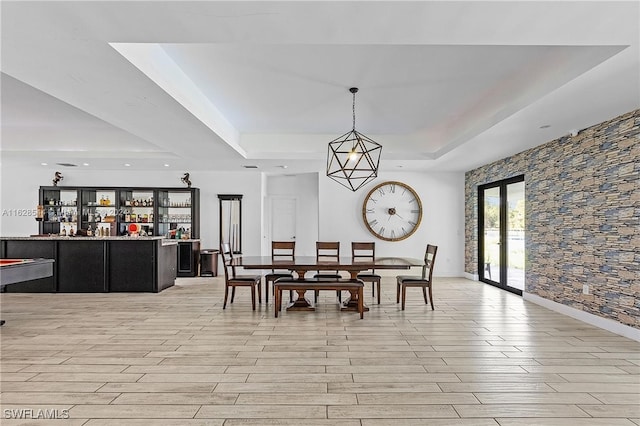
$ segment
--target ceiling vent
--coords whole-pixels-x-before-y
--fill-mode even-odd
[[[57,165],[65,167],[77,167],[77,165],[76,164],[68,163],[56,163]]]
[[[243,167],[247,169],[256,169],[259,167],[255,165],[244,165]]]

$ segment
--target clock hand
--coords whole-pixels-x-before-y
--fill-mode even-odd
[[[394,207],[390,208],[387,211],[389,215],[389,219],[387,220],[390,220],[391,216],[396,216],[402,220],[404,220],[404,218],[398,214],[396,208]]]

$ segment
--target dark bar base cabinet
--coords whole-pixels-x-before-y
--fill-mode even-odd
[[[200,240],[178,240],[177,275],[179,277],[194,277],[198,275],[200,244]]]
[[[45,258],[54,259],[54,273],[52,277],[9,285],[5,288],[7,292],[51,292],[74,293],[125,292],[159,292],[175,283],[176,274],[177,242],[158,237],[18,237],[14,238],[0,238],[0,258]]]

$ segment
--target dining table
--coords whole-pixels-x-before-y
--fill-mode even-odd
[[[349,273],[351,279],[357,279],[357,275],[362,272],[372,270],[407,270],[413,267],[420,267],[424,266],[424,260],[404,257],[377,257],[373,260],[348,257],[341,257],[331,260],[319,259],[315,256],[297,256],[290,258],[283,258],[268,256],[239,256],[232,259],[233,266],[246,269],[261,270],[288,270],[296,274],[294,279],[304,282],[306,273],[316,273],[320,271],[343,271]],[[314,310],[313,305],[304,296],[305,290],[298,291],[298,297],[288,306],[286,310]],[[343,303],[341,309],[351,311],[358,311],[358,296],[357,291],[350,291],[350,298]]]

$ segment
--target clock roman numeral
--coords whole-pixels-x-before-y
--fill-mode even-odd
[[[379,188],[381,189],[378,189],[378,192],[380,196],[384,196],[385,194],[385,192],[383,188]]]
[[[377,219],[372,220],[370,223],[369,221],[369,225],[372,229],[378,222]]]
[[[408,202],[410,203],[414,203],[417,201],[415,200],[417,199],[413,198]]]
[[[391,193],[395,193],[396,189],[396,185],[394,184],[390,184],[390,191]]]
[[[370,201],[374,203],[377,203],[377,199],[375,199],[371,197],[369,200]]]
[[[390,236],[393,240],[395,237],[395,231],[393,230],[391,230],[391,234]]]
[[[382,236],[384,236],[385,227],[384,226],[380,228],[379,234]]]
[[[366,209],[366,213],[374,213],[374,209],[372,208],[368,209]]]
[[[415,209],[411,210],[411,213],[418,213],[421,211],[418,209]]]
[[[413,227],[417,226],[416,225],[416,223],[412,221],[409,221],[409,224]]]

